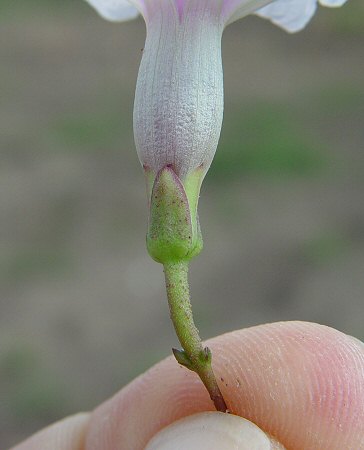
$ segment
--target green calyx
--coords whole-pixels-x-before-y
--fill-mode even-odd
[[[199,253],[203,245],[197,212],[198,199],[202,178],[202,171],[198,169],[192,173],[182,182],[171,166],[167,165],[158,172],[154,180],[151,174],[147,174],[147,180],[150,188],[150,211],[147,238],[147,244],[148,252],[154,260],[163,264],[179,261],[188,261]]]

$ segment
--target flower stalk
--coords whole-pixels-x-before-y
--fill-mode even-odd
[[[167,294],[171,318],[178,338],[182,346],[183,350],[172,349],[178,363],[193,371],[198,375],[208,391],[217,411],[226,412],[227,408],[226,404],[219,388],[213,371],[211,362],[212,358],[211,352],[208,347],[203,347],[199,333],[194,323],[190,299],[188,279],[188,262],[184,261],[174,262],[164,264],[164,270]]]

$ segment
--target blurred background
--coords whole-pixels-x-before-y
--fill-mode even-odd
[[[117,25],[102,21],[85,2],[70,0],[2,0],[0,4],[0,273],[0,447],[5,448],[64,415],[93,408],[178,345],[168,315],[162,268],[148,257],[145,247],[147,211],[143,176],[133,144],[132,125],[133,94],[145,35],[143,20]],[[363,339],[364,251],[364,3],[358,0],[351,0],[341,9],[322,8],[304,32],[291,36],[261,19],[252,16],[227,28],[223,41],[226,101],[224,125],[219,150],[203,186],[200,204],[200,216],[205,243],[204,252],[192,263],[191,286],[195,318],[204,339],[237,328],[273,321],[297,319],[323,323]]]

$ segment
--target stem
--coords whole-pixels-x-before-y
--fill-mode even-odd
[[[164,270],[166,286],[171,318],[177,335],[184,351],[173,349],[173,353],[180,364],[197,373],[208,391],[213,402],[218,411],[226,412],[227,408],[213,372],[211,361],[211,352],[207,347],[203,347],[198,331],[194,323],[193,318],[190,300],[188,278],[188,262],[183,261],[179,262],[164,263]]]

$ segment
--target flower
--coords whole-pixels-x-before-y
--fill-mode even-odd
[[[303,28],[312,17],[317,7],[318,0],[132,0],[87,0],[106,20],[121,21],[132,19],[140,13],[146,22],[147,36],[137,83],[134,110],[134,133],[138,156],[152,183],[159,170],[168,165],[172,166],[182,182],[190,174],[199,168],[202,179],[208,169],[217,147],[221,128],[223,113],[223,78],[221,58],[221,37],[225,27],[240,18],[253,13],[269,20],[290,32],[294,32]],[[347,0],[319,0],[320,4],[326,6],[340,6]]]
[[[318,3],[327,6],[340,6],[347,0],[85,0],[95,7],[104,18],[115,21],[128,20],[142,14],[146,24],[147,36],[137,82],[134,106],[134,134],[137,153],[145,171],[150,212],[147,239],[148,250],[152,257],[161,263],[173,259],[190,259],[202,249],[202,242],[197,211],[199,193],[202,181],[211,163],[217,147],[223,118],[223,75],[221,55],[221,39],[224,28],[229,24],[251,13],[266,18],[290,32],[294,32],[303,28],[314,14]],[[181,230],[180,223],[186,226]]]

